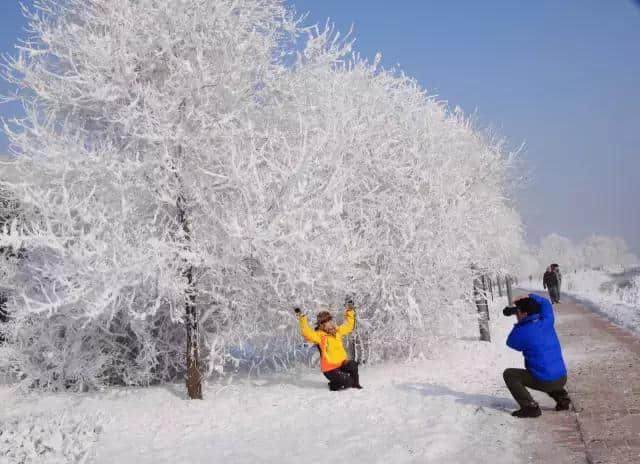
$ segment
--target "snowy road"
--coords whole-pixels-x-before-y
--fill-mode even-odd
[[[640,463],[640,338],[631,331],[614,325],[601,316],[601,311],[594,312],[590,308],[571,298],[565,297],[563,303],[556,306],[557,326],[563,345],[564,354],[570,365],[569,387],[576,411],[576,424],[579,428],[584,450],[590,463],[623,464]],[[574,439],[570,446],[576,446]]]

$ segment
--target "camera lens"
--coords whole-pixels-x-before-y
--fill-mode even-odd
[[[511,316],[516,314],[517,310],[517,308],[516,307],[512,307],[508,306],[503,309],[503,315],[506,316]]]

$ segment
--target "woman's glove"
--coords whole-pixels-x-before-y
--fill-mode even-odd
[[[354,305],[354,301],[353,296],[354,295],[350,294],[345,297],[345,304],[347,308],[352,309],[353,309]]]

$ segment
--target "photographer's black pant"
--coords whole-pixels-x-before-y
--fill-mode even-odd
[[[349,360],[344,363],[341,367],[325,372],[324,373],[325,377],[330,381],[329,386],[330,390],[334,391],[354,387],[359,385],[358,365],[355,361]]]
[[[564,399],[569,399],[567,391],[564,388],[567,380],[566,376],[552,382],[545,382],[535,379],[529,371],[525,369],[507,368],[502,375],[509,390],[516,401],[522,407],[537,407],[538,405],[528,391],[526,387],[539,391],[545,392],[557,402]]]

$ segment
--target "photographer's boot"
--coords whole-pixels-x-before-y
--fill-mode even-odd
[[[571,401],[568,397],[564,397],[566,398],[561,398],[557,400],[557,403],[555,409],[557,411],[565,411],[570,409]]]
[[[535,418],[541,416],[541,411],[538,405],[536,403],[535,406],[531,405],[532,406],[524,406],[520,409],[512,413],[512,417],[523,418]]]

